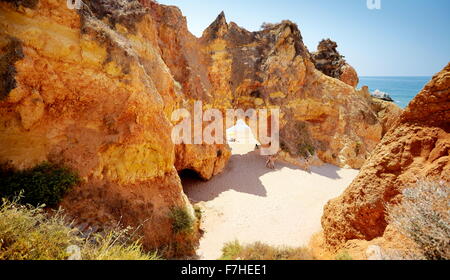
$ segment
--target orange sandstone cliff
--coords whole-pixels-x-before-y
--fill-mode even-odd
[[[359,175],[341,197],[329,202],[326,207],[322,221],[325,239],[330,248],[339,248],[345,246],[348,241],[355,240],[372,240],[390,232],[386,218],[385,210],[387,206],[397,203],[401,200],[401,192],[406,188],[414,187],[415,182],[421,179],[450,181],[450,63],[444,69],[433,78],[410,104],[373,152],[370,158],[363,167]]]
[[[62,206],[81,223],[105,225],[118,222],[135,227],[142,226],[145,246],[154,247],[168,243],[175,239],[168,216],[170,209],[177,206],[186,208],[193,214],[192,207],[184,194],[175,166],[175,148],[170,139],[172,125],[167,116],[177,106],[179,91],[177,84],[160,55],[154,21],[137,1],[126,5],[123,1],[85,1],[89,4],[79,11],[67,9],[66,1],[41,0],[37,1],[0,1],[0,38],[2,75],[6,77],[6,85],[2,86],[0,106],[0,160],[18,168],[28,168],[45,161],[61,163],[77,171],[85,181],[64,199]]]
[[[267,25],[262,31],[250,32],[240,27],[235,22],[228,23],[223,12],[205,31],[200,39],[203,53],[207,55],[208,70],[212,87],[213,104],[217,107],[254,108],[280,108],[281,112],[280,134],[282,150],[286,152],[288,157],[301,158],[309,153],[314,154],[323,162],[330,163],[340,166],[358,168],[362,166],[368,154],[379,142],[383,133],[383,128],[376,111],[372,108],[370,99],[350,86],[339,80],[328,76],[317,70],[310,54],[304,43],[297,25],[287,20],[279,24]]]
[[[180,237],[173,232],[168,214],[173,207],[185,207],[193,216],[193,209],[183,192],[178,172],[187,169],[195,171],[204,179],[210,179],[223,170],[230,156],[228,145],[173,145],[171,138],[171,113],[178,108],[190,108],[195,100],[203,101],[206,108],[281,108],[281,147],[292,158],[314,152],[321,161],[347,167],[360,168],[385,133],[384,121],[367,96],[350,85],[317,70],[295,23],[285,21],[257,32],[249,32],[233,23],[228,23],[222,13],[199,39],[188,32],[185,19],[178,8],[161,5],[149,0],[116,1],[102,0],[85,1],[80,10],[68,10],[66,1],[44,0],[2,1],[0,3],[0,161],[19,169],[32,167],[44,161],[64,164],[78,172],[84,181],[64,199],[62,206],[81,223],[102,225],[119,221],[126,225],[142,227],[145,246],[154,247],[169,243]]]

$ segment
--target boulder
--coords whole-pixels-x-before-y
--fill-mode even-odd
[[[325,207],[322,224],[326,241],[330,248],[338,248],[344,246],[349,240],[371,240],[383,236],[388,225],[386,217],[386,206],[398,203],[402,198],[401,194],[403,189],[414,187],[418,180],[423,179],[450,182],[450,63],[441,72],[436,75],[414,99],[387,133],[362,168],[360,174],[340,197],[329,202]]]

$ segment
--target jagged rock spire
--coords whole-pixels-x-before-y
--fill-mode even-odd
[[[209,39],[215,39],[219,37],[222,37],[228,30],[228,25],[224,11],[222,11],[215,20],[204,32],[202,38]]]

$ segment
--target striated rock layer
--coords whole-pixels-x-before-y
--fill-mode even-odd
[[[136,1],[84,1],[88,4],[78,11],[68,9],[65,1],[40,0],[26,6],[23,1],[0,1],[0,73],[2,78],[0,108],[0,160],[18,168],[28,168],[45,161],[61,163],[74,169],[84,178],[84,182],[64,199],[62,206],[81,223],[105,225],[119,221],[123,224],[143,228],[145,246],[154,247],[169,243],[179,237],[173,233],[169,214],[172,207],[185,207],[193,214],[193,210],[183,191],[175,166],[175,147],[171,139],[172,124],[170,120],[170,113],[182,104],[182,91],[161,56],[157,24],[146,8]],[[213,146],[203,153],[217,153]],[[227,154],[223,153],[222,162],[227,160]],[[215,167],[215,160],[207,162]]]
[[[293,157],[303,157],[315,153],[321,161],[340,166],[358,168],[362,166],[368,154],[378,143],[382,136],[383,128],[369,99],[355,91],[353,87],[326,75],[317,70],[303,41],[298,27],[290,21],[285,21],[279,24],[271,25],[258,32],[249,32],[232,22],[228,24],[223,13],[205,30],[200,41],[203,51],[208,57],[208,69],[215,107],[260,108],[281,108],[281,148]]]
[[[183,107],[191,108],[194,101],[201,100],[206,108],[217,108],[223,111],[232,108],[246,109],[253,108],[280,108],[282,116],[281,125],[281,143],[284,150],[294,157],[303,157],[306,150],[314,152],[321,161],[347,167],[360,168],[369,153],[380,140],[383,134],[383,124],[372,104],[372,100],[339,80],[326,76],[316,69],[309,53],[303,43],[301,35],[296,25],[288,21],[273,25],[259,32],[249,32],[232,22],[228,23],[223,13],[205,30],[203,36],[198,39],[188,32],[186,21],[178,8],[150,2],[146,4],[157,25],[158,44],[162,52],[161,55],[176,80],[180,85],[184,94]],[[206,150],[210,148],[187,145],[179,145],[177,149],[176,165],[178,170],[191,169],[197,172],[202,178],[209,179],[223,168],[227,161],[216,159],[215,149],[208,153],[198,153],[199,149]],[[218,154],[228,158],[229,152],[227,147],[218,145]],[[214,167],[208,162],[214,162]]]
[[[444,69],[433,78],[409,105],[373,152],[371,157],[365,164],[359,175],[341,197],[331,201],[327,204],[322,221],[325,238],[328,245],[333,248],[344,246],[347,241],[355,239],[370,240],[383,236],[388,225],[385,214],[385,206],[400,202],[402,189],[413,187],[416,181],[423,178],[450,181],[450,63]]]
[[[205,109],[210,108],[213,103],[212,88],[208,73],[206,57],[202,52],[197,38],[188,31],[186,19],[177,7],[161,5],[154,2],[143,3],[148,8],[150,14],[156,23],[156,29],[158,40],[158,45],[161,51],[161,57],[170,69],[173,76],[180,88],[183,95],[179,107],[186,108],[192,113],[193,105],[194,101],[202,101]],[[202,178],[208,180],[222,171],[231,155],[231,151],[227,145],[187,145],[183,144],[176,146],[176,156],[175,167],[180,171],[188,169],[194,171]]]
[[[323,161],[341,166],[359,168],[383,136],[384,125],[378,111],[366,96],[340,80],[328,76],[317,70],[295,24],[286,21],[257,32],[249,32],[226,20],[222,13],[199,39],[188,32],[185,19],[178,8],[161,5],[149,0],[99,0],[85,1],[80,10],[68,10],[65,1],[46,0],[20,1],[2,0],[0,6],[0,163],[7,162],[15,168],[28,168],[45,161],[64,164],[74,169],[84,178],[84,182],[65,198],[62,205],[82,223],[105,224],[121,221],[125,225],[142,226],[145,244],[150,248],[180,239],[172,231],[169,213],[174,206],[186,207],[193,215],[193,210],[183,192],[177,171],[191,169],[205,179],[209,179],[223,170],[230,156],[228,145],[173,145],[171,138],[172,127],[171,114],[175,108],[191,108],[195,100],[203,101],[205,109],[213,107],[223,110],[231,108],[281,108],[281,147],[293,157],[301,157],[313,152]]]
[[[317,51],[312,54],[312,58],[316,68],[328,76],[338,79],[349,85],[353,87],[357,86],[359,82],[359,78],[355,69],[346,62],[344,58],[337,50],[338,44],[330,39],[326,39],[321,41],[317,47]]]

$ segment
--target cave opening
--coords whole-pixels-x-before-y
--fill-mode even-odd
[[[179,176],[182,181],[188,180],[203,181],[203,180],[197,172],[191,169],[185,169],[179,172]]]
[[[191,169],[185,169],[183,170],[178,172],[178,174],[180,178],[183,191],[192,203],[193,203],[197,202],[193,198],[192,194],[195,189],[195,188],[199,187],[200,184],[205,183],[205,180],[195,171]]]
[[[259,141],[256,138],[251,128],[247,124],[244,119],[239,119],[234,126],[226,130],[226,140],[232,151],[232,155],[227,165],[231,169],[239,166],[245,160],[245,156],[255,151],[260,145]],[[188,198],[194,201],[198,201],[198,193],[202,187],[207,187],[210,182],[203,179],[195,170],[189,169],[185,169],[179,172],[179,175],[184,191]],[[220,180],[216,175],[210,180]],[[217,155],[218,157],[222,156],[220,149]],[[227,172],[225,169],[223,172]]]

